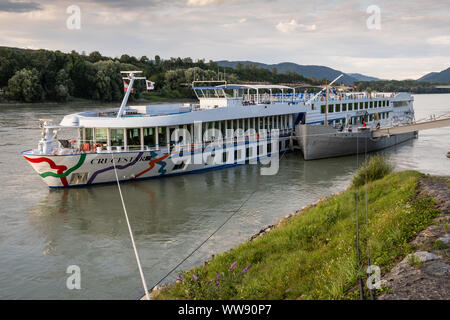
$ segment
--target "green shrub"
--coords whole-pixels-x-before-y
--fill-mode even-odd
[[[384,177],[393,171],[393,167],[388,158],[384,156],[380,155],[375,155],[370,157],[369,161],[368,161],[359,168],[355,176],[353,177],[352,184],[353,187],[358,187],[363,185],[367,182],[375,181]]]

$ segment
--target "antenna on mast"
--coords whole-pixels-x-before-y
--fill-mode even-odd
[[[133,86],[134,80],[146,80],[146,78],[144,77],[135,77],[134,75],[138,73],[142,73],[142,71],[121,71],[122,74],[126,74],[126,76],[121,78],[124,80],[129,80],[129,83],[124,97],[118,113],[117,118],[120,118],[124,114],[126,107],[127,102]]]

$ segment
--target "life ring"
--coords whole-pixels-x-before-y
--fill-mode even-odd
[[[73,139],[68,142],[71,144],[73,144],[77,142],[77,140],[75,139]]]
[[[193,142],[191,145],[191,152],[194,152],[195,150],[195,146]]]
[[[259,133],[256,134],[257,140],[261,139],[260,138],[260,137]]]
[[[92,151],[96,151],[97,146],[98,147],[102,147],[104,146],[100,143],[97,143],[93,145],[91,149]]]

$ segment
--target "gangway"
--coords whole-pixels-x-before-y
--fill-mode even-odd
[[[428,121],[418,122],[400,126],[396,126],[387,128],[384,128],[372,131],[372,137],[376,138],[384,136],[389,136],[422,130],[438,128],[450,126],[450,117],[446,117],[448,118],[430,120]]]

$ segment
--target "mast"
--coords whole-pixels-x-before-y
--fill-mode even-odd
[[[121,71],[121,73],[126,74],[127,74],[127,76],[122,78],[124,80],[128,80],[130,81],[126,92],[119,110],[117,117],[118,118],[122,117],[125,111],[127,102],[133,86],[134,80],[147,79],[144,77],[135,77],[134,74],[138,73],[142,73],[142,71]]]

